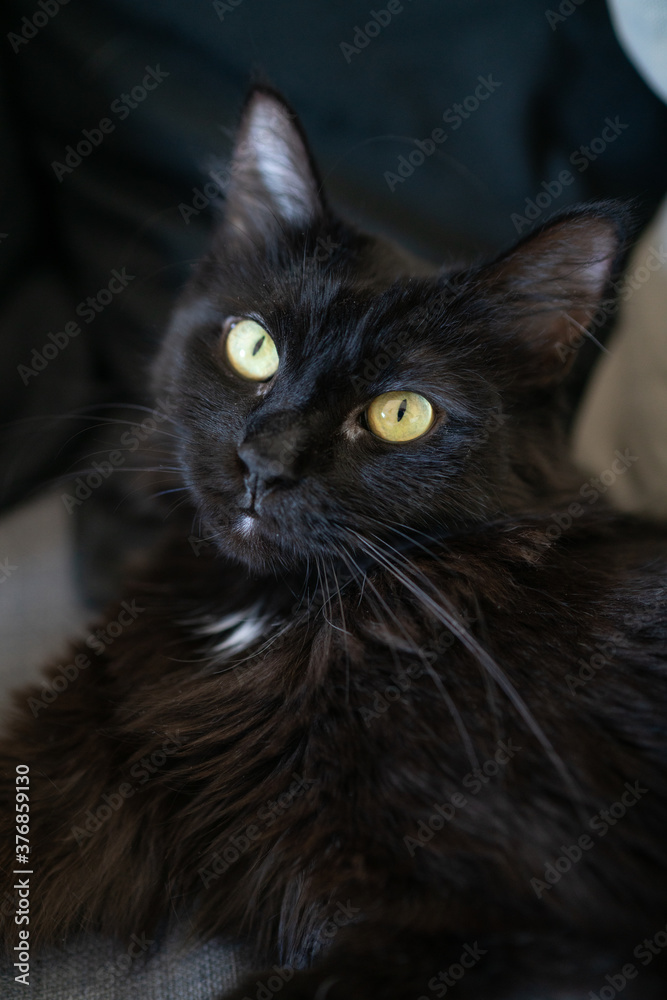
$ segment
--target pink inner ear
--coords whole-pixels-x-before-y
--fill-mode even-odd
[[[289,111],[276,100],[260,95],[254,101],[251,107],[245,140],[247,151],[254,161],[253,165],[259,181],[283,218],[290,222],[302,223],[309,221],[313,213],[313,206],[317,204],[317,187],[314,179],[310,174],[307,154],[298,131],[294,128]]]
[[[279,229],[283,223],[306,228],[322,211],[319,183],[303,135],[294,115],[277,95],[259,89],[250,95],[242,117],[231,165],[232,181],[227,194],[226,217],[228,226],[247,234],[265,234]]]
[[[555,278],[563,290],[562,315],[551,334],[551,339],[557,336],[557,342],[579,342],[583,331],[588,327],[596,312],[610,276],[618,248],[618,243],[615,228],[607,221],[578,220],[579,224],[571,232],[566,224],[562,236],[564,249],[551,260]]]
[[[601,297],[610,275],[616,253],[616,248],[614,247],[604,256],[589,262],[586,266],[587,277],[593,294]]]
[[[579,294],[586,289],[593,300],[600,297],[608,280],[618,248],[616,229],[611,220],[588,219],[580,218],[554,227],[558,246],[555,253],[547,241],[543,251],[538,237],[531,248],[536,254],[544,253],[543,267],[552,268],[554,278],[561,274],[566,287],[569,278]],[[550,230],[543,234],[548,237]]]
[[[612,272],[619,245],[617,225],[614,218],[583,214],[561,219],[509,252],[497,265],[495,277],[505,300],[513,302],[517,320],[516,334],[533,359],[532,368],[521,380],[536,384],[556,381],[568,370],[595,315]]]

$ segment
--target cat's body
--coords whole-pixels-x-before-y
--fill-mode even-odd
[[[572,470],[564,454],[557,385],[576,333],[592,318],[612,270],[622,212],[599,205],[564,218],[495,263],[447,277],[406,263],[398,254],[340,224],[324,209],[301,137],[277,98],[260,90],[250,100],[237,149],[235,179],[219,241],[193,280],[168,336],[156,377],[175,407],[174,428],[186,482],[206,525],[201,537],[182,519],[93,639],[72,650],[70,675],[54,667],[48,689],[28,692],[2,750],[1,869],[14,871],[13,800],[16,765],[30,765],[31,844],[35,861],[32,939],[56,940],[84,925],[127,935],[171,913],[185,913],[199,934],[243,934],[262,959],[300,969],[280,991],[287,998],[441,997],[450,966],[459,997],[551,996],[550,989],[594,989],[667,921],[664,832],[667,821],[667,532],[611,515],[598,492]],[[406,397],[430,400],[434,417],[406,444],[380,440],[369,424],[369,402],[396,388]],[[245,317],[269,332],[280,360],[276,375],[254,381],[237,377],[228,337]],[[614,476],[641,456],[616,456]],[[5,937],[10,948],[15,927],[9,911]]]

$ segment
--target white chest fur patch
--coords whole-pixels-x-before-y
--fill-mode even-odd
[[[267,635],[272,616],[262,614],[259,606],[255,606],[248,609],[228,614],[203,626],[198,629],[199,634],[210,636],[220,636],[220,640],[210,651],[215,654],[236,654],[254,645],[257,641]]]

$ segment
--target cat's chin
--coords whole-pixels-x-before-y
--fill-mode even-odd
[[[224,556],[242,564],[252,572],[266,574],[281,574],[286,571],[294,571],[306,566],[309,558],[307,553],[301,550],[301,545],[291,544],[286,534],[271,529],[259,518],[246,513],[240,513],[231,519],[224,528],[217,526],[212,528],[212,536],[218,548]]]
[[[242,514],[237,520],[235,527],[236,531],[244,537],[249,539],[255,537],[257,533],[257,519],[249,514]]]

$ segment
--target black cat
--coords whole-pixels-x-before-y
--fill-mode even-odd
[[[189,510],[98,628],[20,700],[1,754],[3,817],[0,858],[9,891],[24,843],[14,841],[16,786],[29,787],[30,843],[35,861],[30,929],[32,947],[84,928],[125,936],[167,915],[187,913],[200,935],[233,933],[253,945],[260,970],[238,995],[322,1000],[546,997],[663,995],[664,972],[655,936],[667,922],[665,847],[667,764],[667,532],[606,510],[600,492],[569,465],[563,432],[562,381],[607,289],[626,236],[626,212],[614,204],[595,204],[563,214],[492,262],[447,274],[341,222],[327,206],[301,130],[281,98],[257,88],[243,112],[223,223],[177,309],[156,368],[155,385],[174,412],[170,433],[198,519]],[[642,456],[619,452],[608,475],[618,476]],[[17,943],[13,912],[4,927],[8,950]]]

